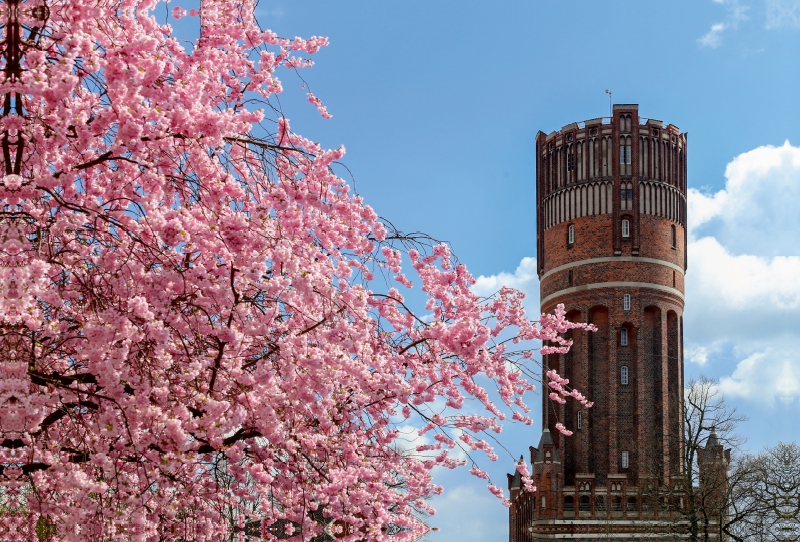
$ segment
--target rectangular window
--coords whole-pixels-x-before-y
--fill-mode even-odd
[[[582,420],[583,416],[581,411],[578,411],[577,416],[577,429],[582,429]]]
[[[620,342],[621,346],[628,346],[628,332],[627,328],[623,328],[621,329],[620,338]]]
[[[629,238],[630,236],[630,221],[627,219],[623,219],[621,225],[621,229],[622,237],[625,238]]]
[[[628,385],[628,367],[624,365],[621,369],[620,380],[622,385]]]
[[[629,451],[625,450],[621,452],[621,468],[624,469],[628,469],[629,467]]]
[[[620,164],[631,164],[631,145],[620,145]]]
[[[630,305],[631,299],[630,294],[624,294],[623,297],[623,310],[628,311],[630,310]]]
[[[572,172],[575,168],[575,163],[574,154],[572,153],[568,153],[567,158],[567,170]]]

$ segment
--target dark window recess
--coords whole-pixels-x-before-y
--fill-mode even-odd
[[[572,172],[575,168],[575,163],[574,154],[570,152],[567,156],[567,170]]]
[[[569,286],[573,286],[573,272],[574,271],[570,270],[568,272],[568,284]]]
[[[626,165],[631,164],[631,146],[627,145],[620,145],[620,163]]]

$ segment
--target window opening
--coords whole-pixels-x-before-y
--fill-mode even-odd
[[[621,452],[621,468],[625,469],[629,468],[629,453],[626,449]]]
[[[575,170],[575,163],[574,154],[570,152],[567,156],[567,171],[571,171]]]
[[[620,145],[620,163],[627,165],[631,164],[631,145]]]
[[[621,224],[622,236],[624,238],[629,238],[630,236],[630,221],[627,219],[623,219]]]
[[[622,385],[628,385],[628,368],[627,366],[623,366],[621,367],[620,380]]]
[[[631,301],[631,297],[630,294],[624,294],[623,297],[623,310],[628,311],[630,310]]]
[[[674,225],[672,225],[671,228],[671,246],[672,248],[676,248],[676,229]]]
[[[620,338],[620,342],[621,346],[628,346],[628,332],[627,328],[622,328],[621,331]]]
[[[574,224],[570,224],[568,228],[568,244],[572,246],[575,242],[575,228]]]
[[[577,429],[582,429],[583,415],[581,411],[578,411],[577,416]]]
[[[570,270],[568,272],[568,284],[569,286],[573,286],[573,272],[574,271]]]

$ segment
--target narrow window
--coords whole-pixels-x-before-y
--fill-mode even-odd
[[[631,164],[631,145],[620,145],[620,163],[626,165]]]
[[[582,429],[582,422],[583,420],[582,411],[578,411],[577,416],[577,429]]]
[[[628,346],[628,332],[627,328],[622,328],[621,331],[620,338],[620,342],[621,346]]]
[[[567,156],[567,171],[573,171],[575,168],[575,160],[574,155],[571,151]]]
[[[622,236],[624,238],[629,238],[630,236],[630,221],[627,219],[623,219],[621,224]]]
[[[568,284],[569,286],[573,286],[573,272],[574,271],[570,270],[568,272]]]
[[[575,228],[574,224],[570,224],[568,228],[568,244],[572,246],[575,242]]]
[[[676,248],[676,229],[674,225],[672,225],[671,228],[671,246],[672,248]]]
[[[543,496],[541,498],[541,507],[542,509],[546,508],[546,498],[547,497]]]
[[[624,294],[623,297],[623,310],[628,311],[630,310],[630,300],[631,302],[630,294]]]
[[[673,289],[676,285],[676,273],[673,269],[672,276],[672,283]]]
[[[621,468],[624,469],[628,469],[629,467],[629,453],[626,449],[621,452]]]
[[[628,385],[628,367],[626,366],[622,366],[621,369],[620,376],[620,380],[622,385]]]

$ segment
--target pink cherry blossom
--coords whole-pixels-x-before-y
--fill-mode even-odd
[[[422,499],[442,492],[430,475],[435,467],[462,467],[461,449],[495,461],[491,440],[508,417],[530,424],[525,396],[536,387],[523,376],[531,351],[512,352],[495,338],[502,332],[516,341],[547,341],[542,353],[567,351],[566,331],[592,327],[567,321],[563,306],[534,322],[525,316],[522,293],[505,287],[487,300],[471,292],[475,279],[445,244],[403,236],[380,218],[333,170],[346,149],[326,149],[293,131],[278,107],[282,71],[311,66],[310,56],[329,44],[325,37],[284,38],[256,23],[254,1],[202,0],[199,33],[189,45],[175,36],[156,0],[6,0],[0,13],[5,34],[3,93],[7,107],[0,116],[3,171],[0,178],[0,473],[4,499],[0,522],[6,540],[33,540],[39,531],[57,535],[58,540],[219,541],[255,528],[311,541],[334,519],[344,527],[341,540],[410,540],[426,530],[415,510],[430,510]],[[552,395],[591,404],[555,372],[547,373]],[[420,308],[403,297],[397,284],[422,291]],[[325,118],[330,116],[319,98],[308,92],[308,99]],[[460,411],[466,400],[481,407],[477,413]],[[472,473],[484,479],[486,473],[471,460]],[[175,20],[187,15],[183,7],[172,8]],[[490,482],[488,490],[503,499],[503,492]],[[403,532],[390,538],[390,524]]]

